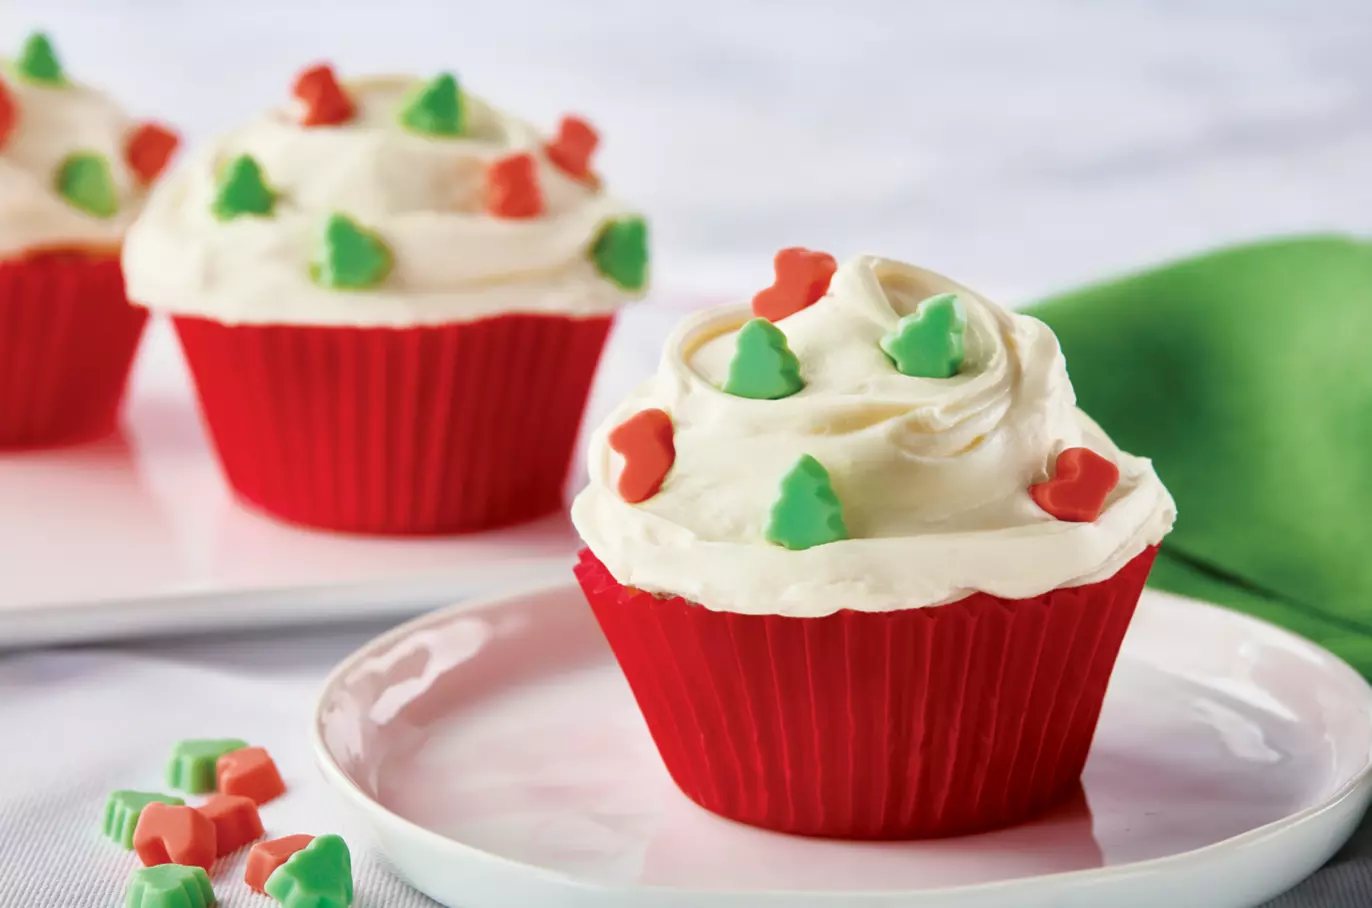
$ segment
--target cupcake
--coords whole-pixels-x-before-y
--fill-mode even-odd
[[[125,232],[141,208],[148,188],[176,147],[176,137],[160,125],[131,121],[109,97],[68,77],[46,35],[34,34],[24,43],[17,57],[0,63],[0,447],[27,447],[85,440],[112,431],[147,314],[127,302],[118,257]]]
[[[223,471],[240,498],[281,519],[309,526],[364,533],[423,534],[473,531],[532,518],[558,509],[589,387],[616,308],[641,294],[647,280],[646,224],[605,194],[590,161],[598,140],[589,123],[569,116],[550,138],[460,89],[454,76],[369,78],[343,83],[323,64],[298,75],[291,101],[189,155],[158,188],[130,233],[124,259],[132,300],[172,315]]]
[[[1147,460],[1121,452],[1076,406],[1063,357],[1052,331],[932,272],[864,255],[837,267],[828,255],[791,248],[777,255],[777,281],[746,305],[705,311],[688,319],[670,336],[658,371],[592,435],[589,485],[574,501],[572,516],[586,546],[576,573],[677,786],[706,809],[745,823],[796,834],[865,840],[950,836],[1016,823],[1076,791],[1118,650],[1160,542],[1173,523],[1175,506]]]

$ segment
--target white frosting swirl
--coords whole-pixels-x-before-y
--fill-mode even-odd
[[[1042,321],[1008,312],[940,275],[885,259],[863,255],[842,265],[823,300],[779,322],[800,362],[804,389],[776,402],[741,398],[720,391],[747,307],[725,307],[690,317],[669,339],[659,370],[593,434],[590,455],[591,484],[575,500],[572,517],[582,537],[620,583],[656,593],[678,595],[719,611],[817,617],[842,609],[880,611],[939,605],[981,590],[1010,599],[1103,580],[1169,532],[1176,508],[1148,461],[1121,452],[1078,408],[1056,338]],[[895,370],[878,341],[923,299],[944,292],[956,292],[967,312],[966,359],[958,376],[943,380],[906,377]],[[807,452],[829,470],[851,538],[796,551],[765,542],[763,530],[784,474]],[[607,432],[635,412],[650,407],[665,409],[673,418],[676,460],[659,494],[640,505],[626,504],[614,490],[622,459],[607,447]],[[1095,523],[1060,522],[1039,508],[1029,496],[1029,484],[1047,479],[1056,453],[1073,446],[1087,446],[1118,464],[1122,478]]]
[[[296,109],[276,109],[184,159],[155,189],[143,217],[131,229],[123,257],[131,298],[152,308],[213,318],[221,322],[369,326],[397,326],[467,321],[510,311],[589,315],[606,313],[634,296],[602,277],[586,254],[602,224],[626,211],[594,186],[568,177],[546,159],[542,136],[532,127],[464,93],[467,133],[457,138],[426,137],[402,128],[397,115],[416,79],[387,76],[344,84],[357,109],[353,120],[339,126],[301,127]],[[343,211],[380,236],[393,252],[393,269],[382,284],[366,291],[340,291],[316,286],[308,269],[326,216]],[[500,219],[484,212],[485,169],[488,162],[519,151],[533,153],[545,211],[534,219]],[[273,215],[219,221],[211,212],[218,172],[225,163],[244,152],[254,156],[278,197]]]
[[[17,110],[16,124],[0,149],[0,255],[14,255],[32,251],[82,249],[96,251],[117,251],[125,232],[142,208],[145,192],[123,157],[126,141],[137,125],[107,95],[71,80],[61,85],[38,84],[22,79],[7,62],[0,70],[0,77]],[[108,162],[120,209],[110,218],[95,217],[70,204],[56,189],[57,175],[64,160],[75,152],[91,152],[103,156]]]

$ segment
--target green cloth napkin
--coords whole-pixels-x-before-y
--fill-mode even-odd
[[[1043,301],[1025,310],[1049,323],[1060,339],[1081,407],[1096,419],[1123,449],[1150,458],[1178,504],[1178,522],[1164,544],[1149,584],[1258,615],[1314,639],[1372,677],[1372,244],[1337,235],[1283,239],[1226,249]]]

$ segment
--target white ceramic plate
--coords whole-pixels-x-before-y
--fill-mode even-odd
[[[340,665],[327,682],[316,712],[315,741],[325,776],[369,824],[389,861],[412,884],[445,905],[467,908],[668,908],[738,906],[957,906],[961,908],[1156,908],[1164,904],[1234,908],[1257,905],[1316,870],[1350,836],[1372,794],[1372,691],[1354,671],[1321,648],[1265,623],[1202,603],[1147,593],[1126,640],[1078,798],[1033,823],[993,833],[935,842],[847,843],[770,834],[713,817],[679,795],[662,767],[628,690],[577,588],[564,584],[452,608],[418,619],[374,641]]]

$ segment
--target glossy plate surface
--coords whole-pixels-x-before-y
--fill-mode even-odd
[[[769,893],[790,908],[849,905],[1155,908],[1168,902],[1226,908],[1256,905],[1312,872],[1346,840],[1367,806],[1372,742],[1372,691],[1352,669],[1319,648],[1270,625],[1201,603],[1148,592],[1126,640],[1079,796],[1047,816],[1018,828],[946,841],[878,844],[803,839],[762,832],[713,817],[679,795],[664,771],[626,686],[577,588],[567,584],[459,606],[423,617],[372,642],[340,665],[327,684],[316,711],[316,745],[325,776],[365,818],[392,864],[415,886],[446,905],[480,908],[499,906],[745,906]]]

